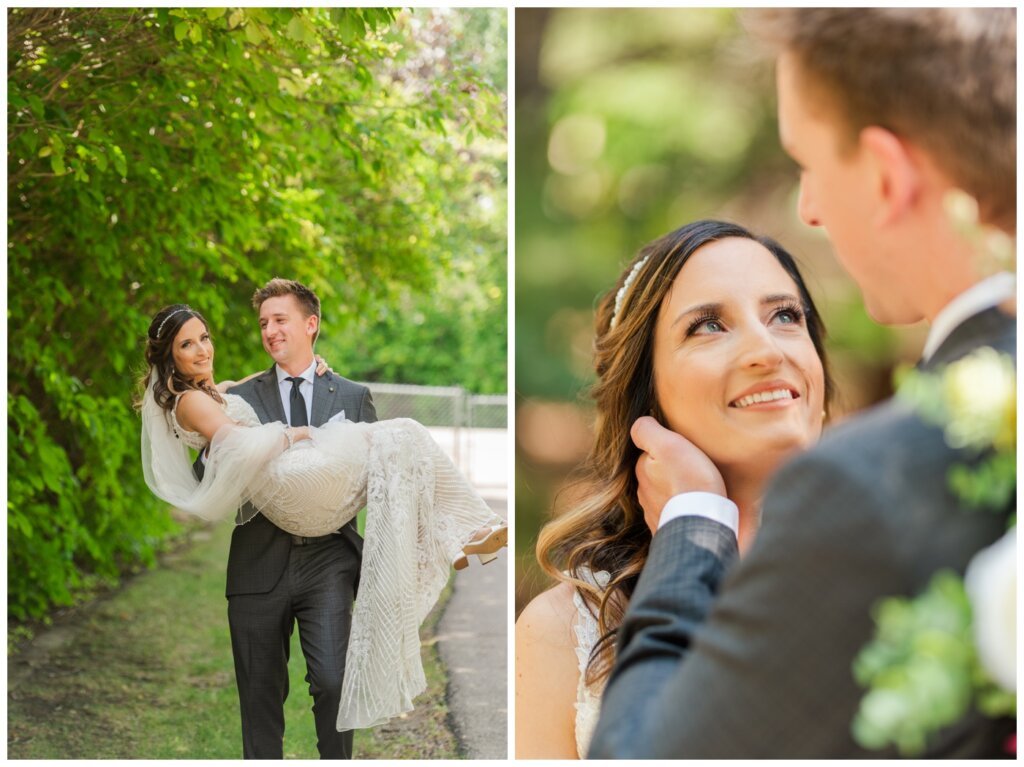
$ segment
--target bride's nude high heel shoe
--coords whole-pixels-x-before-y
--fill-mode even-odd
[[[454,569],[461,570],[468,566],[468,556],[475,555],[482,564],[487,564],[497,558],[497,552],[507,545],[508,535],[508,527],[505,523],[483,528],[476,533],[487,531],[481,537],[475,538],[464,545],[462,553],[453,562]]]

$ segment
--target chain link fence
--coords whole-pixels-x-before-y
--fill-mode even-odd
[[[506,493],[509,484],[507,431],[508,417],[508,395],[473,395],[458,387],[443,387],[367,382],[379,419],[411,418],[426,426],[436,440],[470,481],[483,493]]]

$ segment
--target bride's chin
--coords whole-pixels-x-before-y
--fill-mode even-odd
[[[813,439],[801,440],[792,439],[779,441],[764,445],[755,453],[731,462],[728,468],[731,474],[762,478],[772,475],[785,463],[790,459],[809,448],[813,443]]]

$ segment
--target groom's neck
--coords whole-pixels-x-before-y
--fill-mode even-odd
[[[311,349],[308,356],[304,356],[296,360],[290,360],[287,362],[277,362],[278,366],[290,376],[297,376],[304,372],[315,360]]]

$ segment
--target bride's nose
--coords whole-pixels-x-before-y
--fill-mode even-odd
[[[742,333],[740,341],[739,362],[744,367],[755,367],[774,368],[782,364],[784,357],[776,339],[768,328],[759,322]]]

